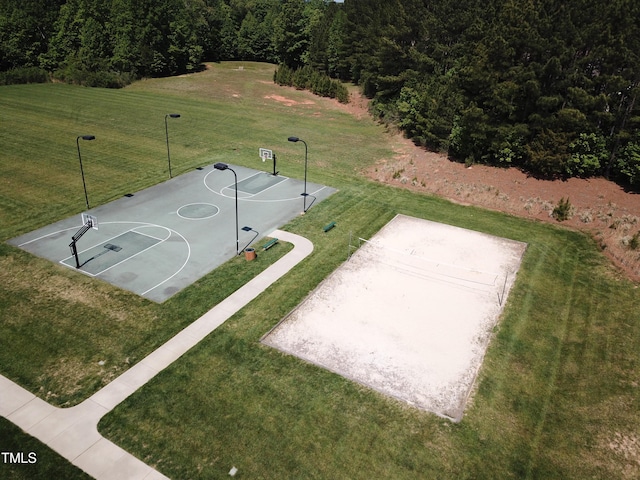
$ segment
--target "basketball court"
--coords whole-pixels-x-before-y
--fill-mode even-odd
[[[516,277],[527,244],[460,228],[406,216],[398,215],[372,238],[352,241],[354,254],[272,330],[263,337],[262,342],[330,370],[385,394],[455,421],[460,420],[493,331]]]
[[[127,195],[120,199],[13,239],[9,243],[32,253],[83,273],[103,280],[157,302],[164,301],[245,249],[332,194],[336,189],[272,173],[221,163],[192,171],[145,190]]]

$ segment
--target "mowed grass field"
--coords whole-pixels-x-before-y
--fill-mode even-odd
[[[282,174],[303,178],[305,145],[286,142],[287,136],[296,135],[309,143],[309,180],[337,187],[340,191],[285,227],[314,241],[314,254],[102,420],[100,432],[171,478],[226,478],[233,465],[244,478],[493,478],[637,478],[640,474],[640,303],[638,287],[617,274],[590,238],[579,233],[369,182],[359,172],[393,153],[393,136],[371,120],[354,118],[333,102],[272,84],[273,65],[223,62],[193,76],[142,81],[120,91],[88,89],[58,84],[0,87],[0,313],[0,372],[52,403],[65,407],[78,403],[175,334],[286,251],[286,244],[269,250],[255,262],[233,260],[160,306],[20,251],[3,241],[84,209],[84,198],[75,141],[77,135],[94,134],[96,141],[80,143],[91,205],[100,204],[168,179],[164,114],[178,112],[182,117],[169,122],[173,175],[218,161],[257,167],[259,146],[274,149]],[[463,421],[455,424],[380,395],[340,377],[259,344],[259,339],[346,258],[350,234],[368,238],[399,212],[529,243],[518,278],[492,341]],[[15,478],[45,477],[57,462],[48,457],[45,465],[21,466],[11,471]],[[0,438],[19,435],[0,421]],[[321,227],[332,220],[338,227],[325,234]]]

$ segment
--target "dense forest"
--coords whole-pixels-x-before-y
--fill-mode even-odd
[[[0,70],[4,84],[48,78],[94,86],[121,86],[137,78],[172,75],[199,70],[203,61],[248,60],[271,62],[292,70],[309,68],[336,79],[358,84],[371,101],[373,115],[399,127],[417,144],[446,153],[458,161],[518,167],[540,177],[606,176],[636,187],[640,184],[640,69],[640,1],[631,0],[346,0],[342,3],[317,0],[0,0]]]

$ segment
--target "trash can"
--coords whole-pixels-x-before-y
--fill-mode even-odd
[[[255,259],[257,255],[256,254],[255,249],[251,248],[246,248],[244,252],[245,252],[245,258],[247,261],[251,261]]]

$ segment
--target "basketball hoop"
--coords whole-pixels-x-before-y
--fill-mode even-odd
[[[273,151],[269,149],[264,148],[260,148],[259,151],[259,155],[262,159],[264,163],[267,160],[272,160],[273,158]]]
[[[85,213],[82,213],[82,224],[85,225],[89,225],[89,227],[95,230],[98,230],[99,228],[98,224],[98,220],[96,216]]]
[[[261,148],[259,150],[259,155],[263,162],[267,160],[273,160],[273,171],[272,175],[276,176],[278,173],[276,170],[276,156],[271,149]]]

